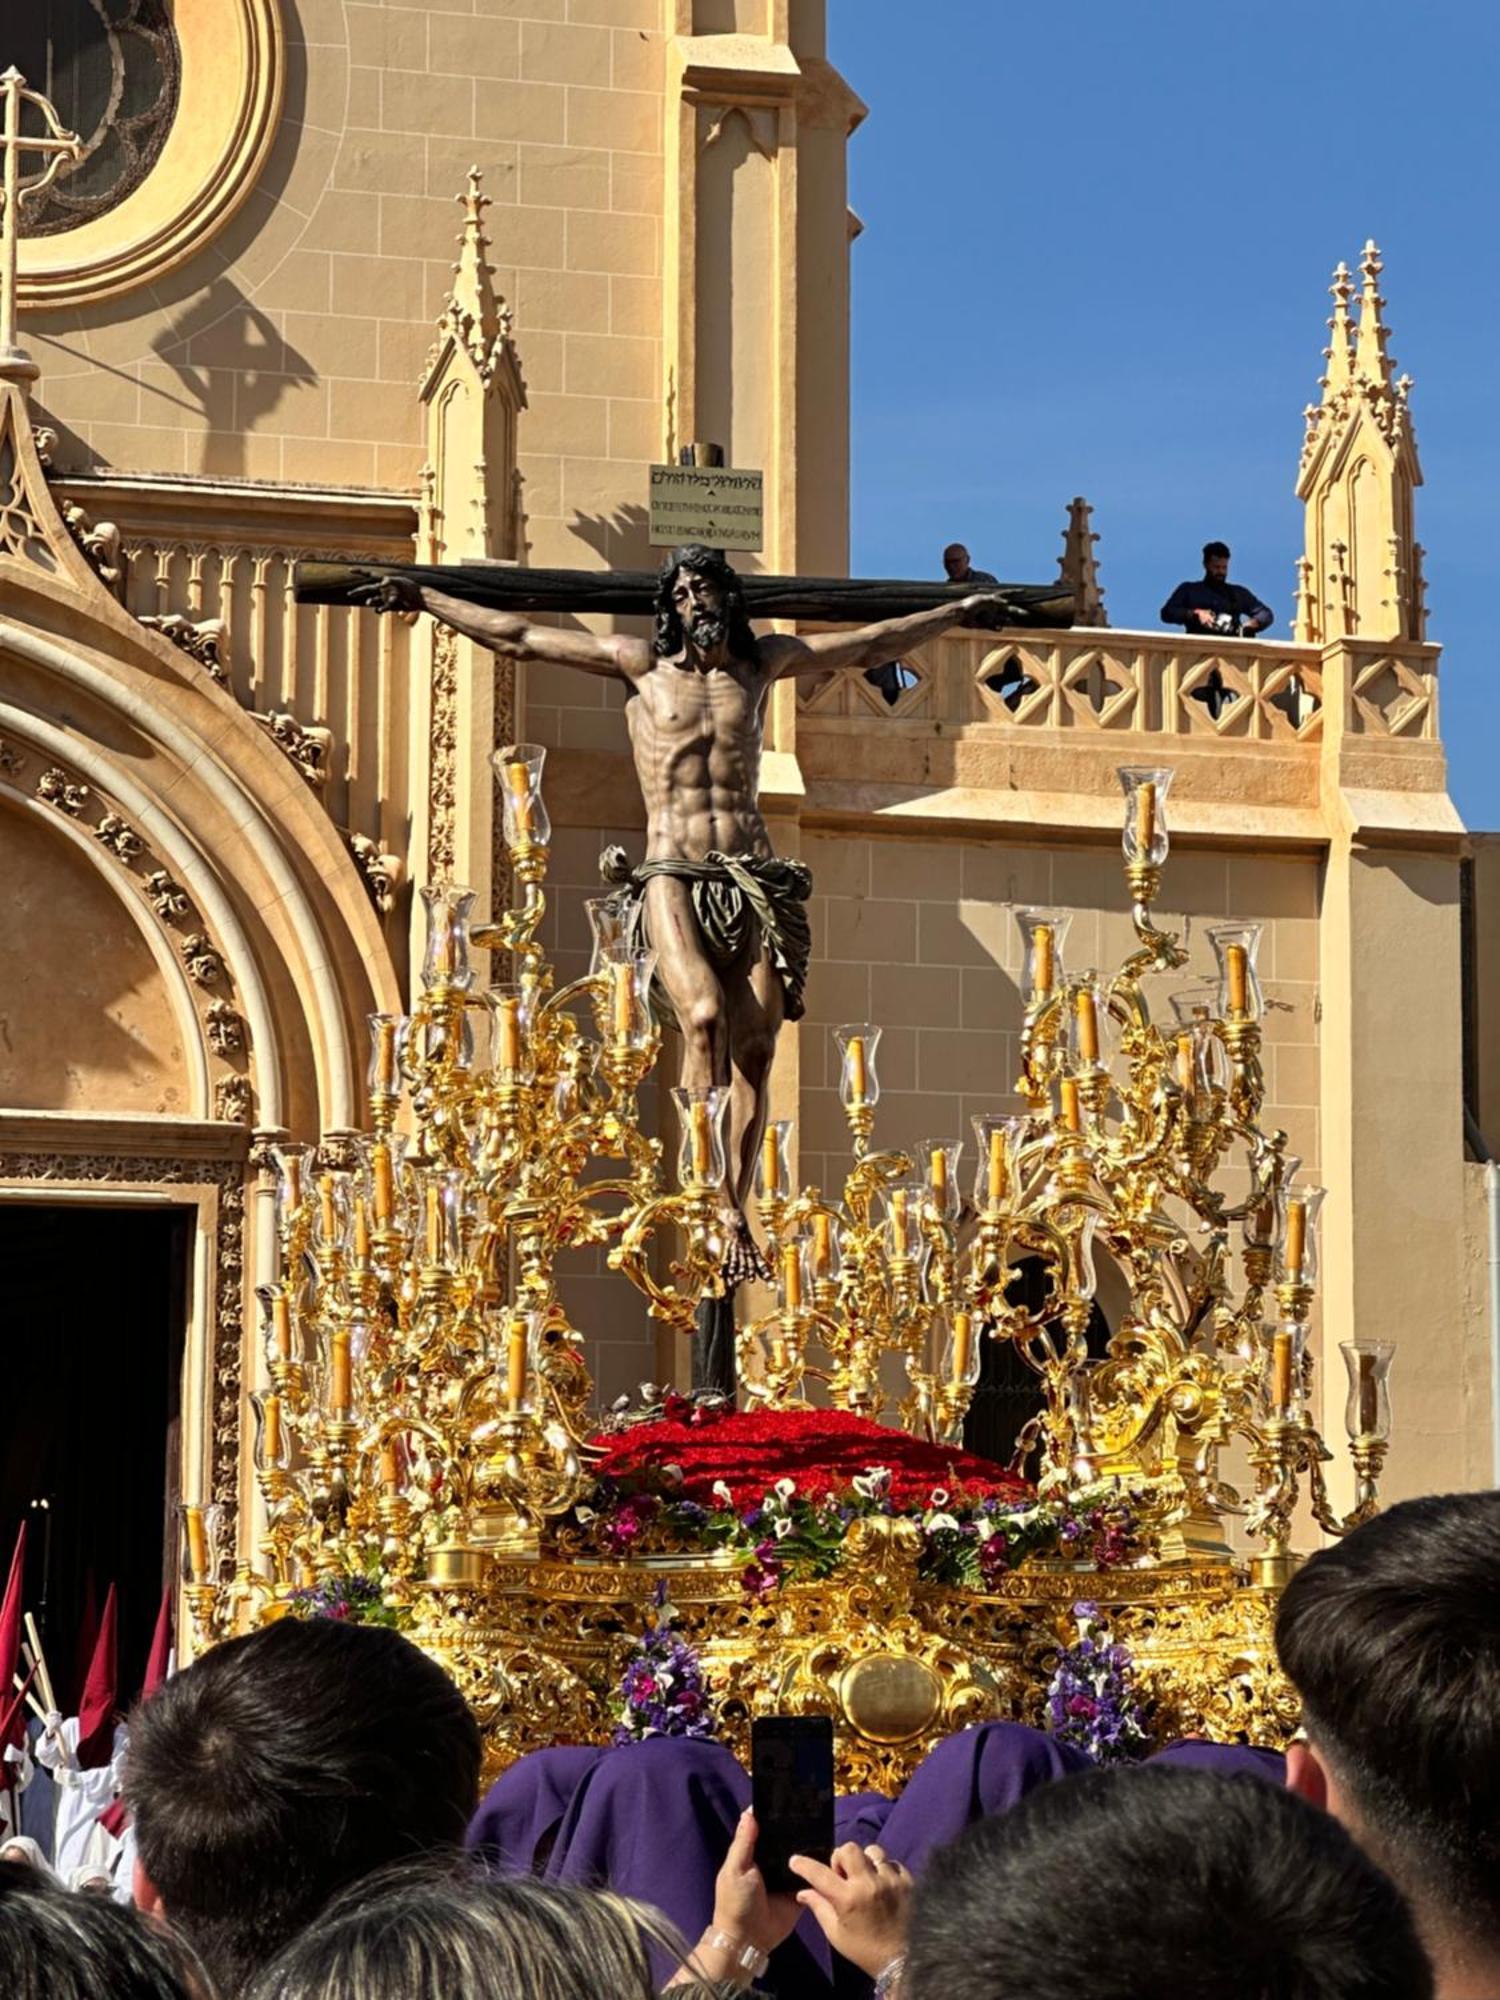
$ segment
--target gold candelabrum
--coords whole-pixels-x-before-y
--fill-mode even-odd
[[[1042,1405],[1019,1443],[1043,1494],[1059,1499],[1114,1478],[1128,1491],[1160,1561],[1225,1563],[1224,1516],[1241,1513],[1256,1544],[1252,1582],[1276,1589],[1292,1571],[1292,1521],[1304,1483],[1318,1524],[1341,1535],[1371,1514],[1390,1431],[1389,1342],[1344,1341],[1355,1507],[1337,1516],[1323,1474],[1331,1455],[1312,1419],[1309,1340],[1323,1190],[1299,1185],[1284,1133],[1263,1130],[1258,925],[1225,923],[1211,930],[1217,981],[1171,995],[1171,1020],[1153,1021],[1145,982],[1186,965],[1182,944],[1151,917],[1168,849],[1169,769],[1124,768],[1124,856],[1137,944],[1114,977],[1066,968],[1067,912],[1024,909],[1019,1111],[976,1117],[977,1170],[966,1194],[958,1140],[932,1138],[910,1153],[873,1150],[879,1027],[856,1023],[836,1031],[853,1162],[837,1199],[794,1184],[790,1121],[769,1123],[760,1146],[759,1199],[773,1276],[772,1303],[739,1329],[742,1386],[749,1401],[784,1408],[809,1399],[880,1418],[897,1374],[898,1421],[913,1434],[959,1444],[988,1342],[1011,1342],[1037,1375]],[[488,1561],[535,1555],[548,1522],[571,1509],[589,1485],[591,1372],[554,1280],[562,1250],[600,1244],[664,1322],[688,1331],[702,1297],[719,1293],[726,1242],[726,1089],[673,1091],[680,1129],[675,1188],[664,1183],[661,1142],[643,1132],[636,1095],[659,1050],[650,997],[655,963],[612,898],[592,903],[592,969],[559,991],[539,939],[550,828],[541,793],[542,749],[518,744],[494,756],[517,906],[471,928],[472,891],[446,884],[423,890],[428,927],[419,998],[410,1016],[372,1016],[368,1133],[275,1149],[280,1277],[260,1288],[268,1386],[250,1399],[263,1523],[254,1552],[236,1554],[220,1509],[184,1506],[184,1582],[199,1643],[286,1608],[294,1593],[373,1574],[392,1609],[481,1589]],[[1120,1279],[1108,1338],[1091,1340],[1101,1259]],[[1236,1437],[1246,1444],[1254,1488],[1242,1494],[1222,1476],[1221,1457]],[[490,950],[506,976],[476,992],[471,948]]]

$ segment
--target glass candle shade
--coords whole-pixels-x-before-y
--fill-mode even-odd
[[[596,1046],[580,1037],[568,1045],[553,1087],[552,1100],[555,1116],[564,1123],[577,1116],[582,1108],[585,1090],[595,1071],[598,1052]]]
[[[533,744],[514,744],[497,749],[491,756],[502,803],[504,839],[509,848],[548,844],[551,836],[550,820],[541,795],[542,774],[546,756],[546,748]]]
[[[295,1358],[295,1338],[290,1287],[278,1282],[256,1287],[256,1296],[262,1308],[262,1337],[269,1367],[289,1363]]]
[[[881,1034],[880,1026],[866,1023],[844,1025],[835,1030],[835,1039],[841,1053],[840,1102],[847,1109],[863,1106],[873,1107],[879,1102],[880,1086],[876,1068],[876,1053]]]
[[[1169,997],[1176,1023],[1180,1028],[1191,1029],[1202,1023],[1216,1019],[1219,995],[1216,985],[1206,984],[1180,990]]]
[[[210,1583],[216,1580],[225,1548],[225,1508],[219,1503],[201,1504],[185,1502],[178,1504],[182,1533],[181,1576],[185,1583]]]
[[[370,1036],[370,1055],[367,1073],[367,1086],[372,1096],[398,1094],[401,1080],[400,1056],[405,1037],[406,1016],[376,1012],[367,1017]]]
[[[758,1156],[758,1191],[762,1202],[783,1199],[792,1192],[790,1142],[794,1127],[792,1119],[768,1120],[763,1133]]]
[[[1055,1219],[1064,1231],[1068,1247],[1068,1265],[1066,1279],[1066,1291],[1071,1298],[1091,1302],[1097,1289],[1097,1275],[1095,1258],[1095,1239],[1098,1221],[1097,1213],[1091,1207],[1057,1211]]]
[[[808,1232],[803,1244],[804,1274],[810,1286],[819,1282],[836,1282],[841,1268],[841,1245],[835,1216],[827,1210],[815,1210],[809,1219]]]
[[[1117,772],[1124,794],[1125,804],[1122,845],[1126,862],[1160,868],[1168,858],[1169,842],[1166,803],[1174,775],[1171,767],[1120,767]]]
[[[648,1045],[654,1032],[650,998],[657,958],[656,952],[635,950],[622,939],[603,948],[599,955],[599,970],[605,980],[604,991],[595,997],[595,1016],[601,1040],[615,1047],[639,1049]]]
[[[466,991],[474,983],[469,953],[469,921],[475,898],[474,889],[445,882],[421,887],[420,894],[426,915],[426,940],[421,978],[424,989],[430,992],[441,989]]]
[[[957,1309],[952,1312],[943,1363],[943,1373],[946,1380],[955,1387],[973,1387],[978,1381],[981,1365],[981,1324],[976,1315],[962,1309]]]
[[[1262,1375],[1262,1392],[1265,1408],[1270,1416],[1282,1419],[1294,1418],[1301,1413],[1303,1398],[1303,1379],[1302,1364],[1307,1332],[1304,1324],[1286,1319],[1273,1327],[1266,1345]]]
[[[1211,927],[1207,933],[1216,955],[1219,971],[1218,1014],[1225,1023],[1258,1022],[1262,1016],[1264,1003],[1256,963],[1263,926],[1258,924],[1231,923]]]
[[[489,1059],[495,1079],[507,1083],[530,1083],[535,1077],[535,1057],[532,1034],[536,996],[535,987],[526,982],[506,981],[495,985],[485,996],[489,1012]]]
[[[1017,1158],[1025,1126],[1024,1118],[999,1114],[979,1114],[972,1119],[978,1155],[973,1205],[982,1213],[994,1212],[1014,1207]]]
[[[1278,1206],[1277,1272],[1279,1281],[1311,1288],[1316,1284],[1319,1266],[1318,1245],[1318,1223],[1326,1191],[1319,1187],[1291,1187],[1285,1193]]]
[[[675,1087],[671,1093],[679,1121],[678,1180],[683,1188],[720,1186],[726,1178],[726,1157],[723,1126],[730,1095],[728,1087],[693,1088]]]
[[[349,1175],[342,1171],[324,1170],[313,1176],[313,1254],[319,1258],[348,1251],[352,1221],[352,1200]]]
[[[290,1459],[290,1447],[281,1394],[274,1390],[250,1394],[254,1425],[253,1462],[257,1471],[264,1472],[286,1470]]]
[[[590,926],[592,942],[590,973],[599,970],[610,947],[622,944],[626,941],[626,922],[624,909],[617,894],[585,899],[584,907]]]
[[[1016,914],[1023,943],[1021,990],[1023,1001],[1028,1005],[1047,999],[1065,980],[1063,950],[1072,912],[1027,907]]]
[[[503,1344],[498,1360],[499,1385],[505,1410],[512,1415],[532,1413],[537,1405],[538,1372],[546,1317],[544,1309],[524,1313],[511,1313],[506,1320]]]
[[[375,1229],[400,1227],[405,1202],[403,1167],[410,1136],[403,1133],[394,1133],[383,1139],[376,1139],[370,1146],[371,1219]]]
[[[946,1221],[956,1221],[961,1205],[959,1165],[963,1149],[963,1142],[934,1137],[919,1141],[915,1166],[925,1182],[927,1206],[931,1212]]]
[[[922,1225],[923,1209],[927,1190],[924,1182],[913,1177],[888,1186],[884,1192],[886,1249],[892,1258],[917,1259],[922,1253],[925,1243]]]
[[[271,1152],[276,1172],[275,1202],[278,1227],[283,1233],[290,1225],[308,1193],[310,1165],[314,1148],[307,1144],[287,1142],[272,1147]]]
[[[1105,983],[1097,972],[1088,970],[1074,983],[1068,1022],[1069,1047],[1076,1065],[1082,1070],[1095,1071],[1104,1063],[1105,1037],[1110,1021]]]
[[[1392,1423],[1388,1376],[1395,1349],[1395,1342],[1356,1340],[1339,1344],[1350,1382],[1345,1414],[1346,1430],[1351,1441],[1364,1440],[1383,1443],[1389,1439]]]
[[[461,1248],[459,1217],[461,1176],[455,1169],[427,1168],[418,1172],[419,1211],[413,1231],[413,1250],[419,1267],[455,1269],[460,1260]]]

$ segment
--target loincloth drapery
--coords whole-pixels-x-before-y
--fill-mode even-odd
[[[666,876],[689,883],[694,914],[710,961],[721,970],[747,955],[759,941],[776,971],[784,989],[786,1018],[796,1021],[804,1012],[804,991],[811,953],[811,933],[806,907],[812,886],[811,872],[802,862],[773,856],[727,855],[714,850],[701,863],[672,858],[649,860],[633,868],[623,847],[608,848],[600,858],[601,878],[619,889],[621,912],[629,937],[644,949],[649,943],[644,914],[644,887],[652,877]],[[674,1017],[659,980],[654,982],[653,1001],[669,1021]]]

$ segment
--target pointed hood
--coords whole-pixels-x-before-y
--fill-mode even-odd
[[[0,1751],[21,1741],[24,1733],[24,1701],[18,1693],[12,1701],[13,1678],[18,1669],[23,1622],[23,1597],[26,1543],[26,1525],[23,1520],[16,1540],[4,1595],[0,1603]]]
[[[142,1701],[149,1699],[164,1683],[172,1671],[174,1587],[169,1583],[164,1589],[139,1696]]]
[[[98,1768],[108,1764],[113,1753],[114,1724],[118,1703],[117,1622],[116,1590],[112,1582],[107,1595],[95,1645],[79,1703],[79,1733],[77,1760],[81,1769]]]

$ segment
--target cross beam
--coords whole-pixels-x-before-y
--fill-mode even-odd
[[[514,612],[650,616],[655,608],[660,579],[655,571],[608,571],[528,569],[497,563],[472,563],[440,566],[302,561],[295,567],[294,594],[298,602],[339,605],[350,603],[353,588],[380,576],[399,575],[468,603]],[[996,586],[897,580],[774,576],[740,572],[738,578],[750,617],[865,624],[953,603],[977,592],[1005,599],[997,626],[1064,628],[1073,622],[1073,594],[1061,585],[1000,584]]]
[[[27,89],[22,74],[12,65],[0,74],[0,105],[4,105],[0,133],[0,189],[4,201],[0,211],[0,375],[34,375],[37,371],[19,347],[17,332],[17,268],[21,202],[48,186],[66,159],[79,157],[83,149],[77,136],[65,130],[51,103],[40,93]],[[23,135],[20,123],[23,103],[34,105],[40,112],[47,129],[45,135]],[[20,173],[20,157],[23,152],[40,153],[47,163],[39,174],[23,185]]]

